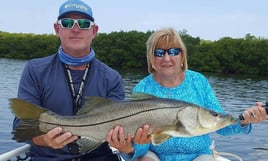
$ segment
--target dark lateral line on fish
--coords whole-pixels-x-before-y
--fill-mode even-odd
[[[161,109],[178,108],[179,107],[159,107],[161,108],[150,109],[142,111],[129,115],[122,117],[121,117],[114,119],[101,122],[93,124],[81,125],[67,125],[54,123],[42,121],[39,121],[39,122],[48,124],[53,125],[61,126],[72,127],[83,127],[90,126],[94,126],[107,123],[110,122],[122,119],[133,116],[137,115],[141,113],[152,111],[158,110]]]

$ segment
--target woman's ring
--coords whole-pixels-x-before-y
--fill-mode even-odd
[[[255,118],[256,117],[254,113],[252,113],[254,112],[250,113],[250,118]]]

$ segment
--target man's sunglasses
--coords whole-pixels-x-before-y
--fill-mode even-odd
[[[155,48],[154,55],[154,56],[159,57],[163,57],[165,54],[167,52],[169,56],[175,56],[180,54],[181,50],[180,48],[170,48],[166,50],[167,49],[163,49],[157,48],[156,50]]]
[[[58,24],[60,24],[62,28],[66,28],[71,29],[73,28],[75,24],[78,24],[79,29],[89,29],[93,24],[94,26],[94,22],[87,19],[76,19],[68,18],[65,18],[58,20]]]

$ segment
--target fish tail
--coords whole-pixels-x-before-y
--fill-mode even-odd
[[[31,139],[36,136],[43,134],[44,133],[39,130],[39,121],[38,121],[41,114],[47,111],[47,110],[43,108],[33,104],[20,99],[14,98],[13,98],[9,100],[9,107],[14,115],[21,120],[19,125],[12,131],[13,137],[12,139],[17,141],[18,142],[24,142]]]
[[[44,132],[41,132],[39,129],[39,122],[27,120],[28,121],[21,121],[19,125],[14,129],[12,131],[13,136],[12,139],[17,141],[18,142],[24,142],[28,141],[37,136],[44,134]]]
[[[10,99],[9,100],[9,107],[14,115],[18,118],[22,120],[38,120],[41,114],[47,111],[47,110],[41,107],[31,103],[25,101],[20,99],[14,98]]]

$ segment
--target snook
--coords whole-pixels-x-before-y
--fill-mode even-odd
[[[10,99],[10,108],[15,115],[22,120],[21,124],[13,131],[14,139],[20,142],[30,139],[35,136],[39,135],[48,131],[53,128],[60,126],[65,131],[69,131],[73,134],[90,138],[90,141],[95,143],[96,146],[103,142],[109,130],[116,125],[120,125],[124,127],[125,132],[134,135],[138,127],[149,124],[152,135],[152,143],[156,145],[164,142],[171,137],[189,137],[201,135],[209,133],[229,125],[237,123],[237,119],[234,119],[231,115],[218,113],[193,104],[177,100],[152,97],[144,99],[133,100],[129,100],[121,102],[115,102],[99,97],[87,97],[83,108],[74,116],[62,116],[54,113],[43,108],[16,98]],[[157,133],[153,132],[157,128]]]

